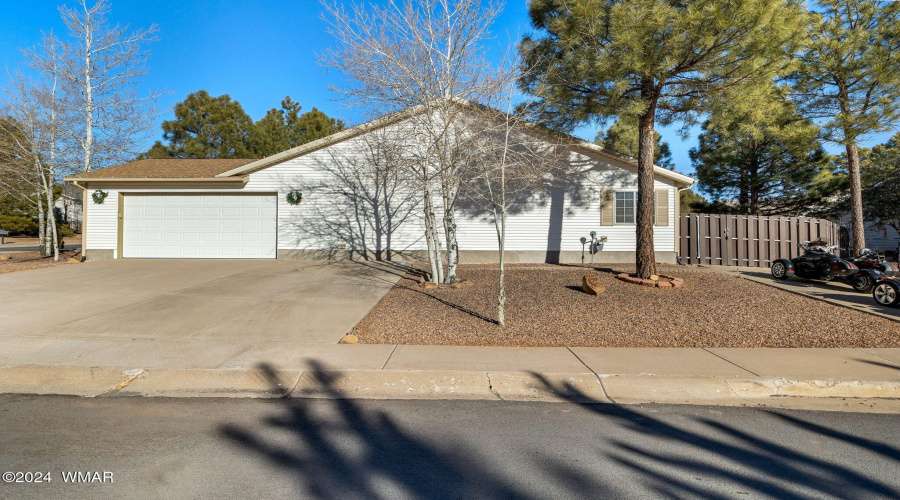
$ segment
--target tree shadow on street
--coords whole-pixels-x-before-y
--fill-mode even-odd
[[[290,398],[289,391],[282,391],[275,412],[254,425],[221,424],[218,434],[241,450],[247,450],[296,477],[303,498],[538,499],[534,485],[548,480],[559,498],[607,498],[638,490],[652,497],[679,498],[730,498],[737,494],[789,499],[898,497],[900,489],[871,478],[832,459],[801,452],[771,438],[703,416],[704,412],[692,417],[656,417],[650,412],[597,400],[568,384],[553,382],[533,373],[536,385],[553,392],[564,402],[586,410],[571,433],[581,432],[594,443],[586,446],[596,457],[576,456],[553,449],[526,447],[522,455],[503,457],[503,464],[486,459],[482,451],[463,440],[447,439],[445,433],[412,430],[385,411],[347,398],[336,384],[341,374],[312,361],[308,378],[315,382],[311,392],[328,401]],[[777,423],[795,427],[798,438],[838,440],[838,448],[856,447],[897,463],[900,453],[895,447],[854,436],[775,411],[759,410],[760,418],[777,418]],[[535,465],[542,474],[535,482],[508,477],[509,462]],[[280,381],[273,367],[260,366],[261,373],[275,385]],[[515,403],[497,401],[489,404],[510,405]]]
[[[705,432],[690,431],[620,405],[604,403],[588,396],[570,384],[552,382],[537,373],[532,375],[565,401],[580,405],[596,414],[613,419],[625,430],[660,439],[685,445],[697,452],[684,456],[676,456],[620,438],[611,438],[608,449],[598,451],[610,460],[639,474],[647,487],[662,497],[677,498],[689,497],[728,498],[697,483],[692,483],[679,479],[678,475],[702,476],[705,483],[724,482],[735,484],[746,493],[784,499],[803,499],[811,497],[796,491],[811,491],[815,497],[830,496],[841,498],[899,497],[900,489],[868,477],[837,463],[794,450],[784,445],[708,418],[697,418],[696,422],[705,427]],[[821,437],[826,437],[879,454],[893,461],[900,461],[899,449],[837,431],[771,410],[761,412]],[[702,460],[700,454],[715,457],[714,461]],[[558,474],[568,473],[563,469],[554,471]],[[559,467],[550,462],[547,467]]]
[[[492,474],[490,465],[479,461],[473,451],[459,446],[432,443],[403,429],[385,412],[366,410],[354,401],[343,397],[333,385],[333,371],[328,376],[321,365],[313,363],[313,376],[323,397],[330,398],[334,410],[340,418],[339,422],[317,413],[306,399],[281,399],[279,407],[284,411],[261,422],[259,427],[247,428],[226,424],[219,428],[220,435],[242,448],[253,451],[282,468],[296,474],[307,494],[314,498],[341,500],[355,498],[490,499],[524,499],[531,498],[503,479]],[[288,434],[288,440],[267,440],[264,435],[273,430]],[[277,380],[271,367],[263,366],[261,371],[273,381]]]

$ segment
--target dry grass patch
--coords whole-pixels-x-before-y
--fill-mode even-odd
[[[521,346],[695,347],[900,347],[900,324],[879,317],[833,305],[738,278],[698,268],[666,267],[664,272],[686,279],[682,289],[659,289],[633,285],[615,279],[615,272],[630,271],[627,265],[608,270],[569,266],[513,266],[507,273],[507,326],[495,325],[497,270],[486,266],[463,266],[459,275],[472,285],[456,289],[447,287],[426,290],[410,276],[404,277],[354,331],[362,343]],[[584,274],[596,275],[607,290],[597,298],[580,290]]]
[[[68,250],[66,251],[61,251],[58,262],[54,261],[52,256],[41,256],[38,251],[30,252],[14,252],[0,255],[9,255],[11,260],[0,260],[0,274],[48,267],[52,267],[56,265],[66,264],[70,258],[79,254],[79,250]]]

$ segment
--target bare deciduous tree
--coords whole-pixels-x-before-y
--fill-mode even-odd
[[[129,26],[110,25],[106,17],[111,8],[108,0],[99,0],[91,5],[88,0],[77,0],[76,8],[60,7],[60,13],[71,38],[63,43],[60,61],[67,96],[68,112],[80,117],[69,138],[74,144],[73,150],[69,152],[70,160],[80,159],[82,172],[121,162],[134,154],[153,125],[152,120],[157,115],[156,102],[161,93],[154,91],[142,95],[138,87],[148,72],[147,64],[149,56],[146,45],[156,39],[157,26],[129,33]]]
[[[0,153],[4,160],[0,169],[0,184],[5,192],[18,194],[22,199],[36,204],[39,224],[39,238],[42,256],[53,254],[55,260],[59,260],[59,241],[54,209],[54,190],[57,180],[57,159],[59,128],[59,112],[60,100],[57,93],[58,82],[55,61],[55,42],[52,36],[45,37],[44,52],[41,59],[30,59],[33,64],[47,64],[38,67],[47,79],[35,80],[27,77],[20,71],[13,74],[2,105],[3,117],[0,121]]]
[[[311,198],[310,213],[296,222],[303,231],[321,241],[349,244],[348,251],[366,260],[391,261],[396,253],[402,251],[393,238],[400,227],[414,218],[413,212],[417,209],[418,190],[411,184],[407,169],[403,168],[403,144],[396,129],[389,128],[374,130],[357,138],[354,143],[359,146],[351,149],[330,150],[332,161],[322,162],[324,177],[302,182],[299,186],[305,197]],[[315,203],[315,199],[330,199],[331,203]]]
[[[340,44],[338,48],[326,51],[319,57],[322,64],[340,71],[345,77],[345,85],[333,87],[349,105],[377,114],[387,114],[418,107],[422,111],[409,117],[418,139],[405,150],[415,168],[423,199],[425,235],[433,281],[451,284],[456,280],[459,259],[454,208],[458,199],[463,167],[456,137],[456,123],[462,118],[454,98],[480,103],[494,92],[496,72],[484,57],[492,23],[501,10],[501,4],[492,2],[484,5],[478,0],[392,0],[382,6],[371,4],[351,4],[348,11],[341,4],[323,3],[330,32]],[[447,255],[447,269],[444,277],[436,211],[442,211],[442,226]],[[434,189],[439,192],[440,206],[435,203]]]
[[[467,165],[464,191],[468,199],[490,214],[497,234],[499,267],[497,321],[501,326],[505,324],[506,295],[505,290],[505,258],[507,227],[507,215],[512,205],[520,204],[540,190],[550,188],[557,178],[564,174],[567,167],[568,146],[572,141],[560,135],[544,129],[530,121],[528,112],[536,112],[536,108],[523,103],[515,110],[512,91],[501,92],[489,102],[495,107],[473,105],[468,124],[464,151]],[[514,80],[509,79],[510,86]]]

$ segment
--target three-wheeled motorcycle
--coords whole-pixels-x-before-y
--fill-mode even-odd
[[[792,259],[779,259],[774,262],[771,269],[772,276],[776,279],[785,280],[795,276],[806,279],[824,281],[838,281],[850,284],[854,290],[865,293],[871,292],[879,279],[883,277],[882,273],[874,269],[861,269],[855,264],[841,258],[831,252],[838,246],[829,246],[826,242],[818,240],[798,245],[804,250],[804,254]]]
[[[878,304],[891,307],[900,307],[900,278],[892,277],[886,277],[879,280],[876,284],[873,290],[873,298]]]
[[[900,274],[900,270],[894,263],[886,261],[885,254],[864,247],[860,252],[860,256],[849,259],[845,259],[858,267],[862,270],[871,269],[877,270],[886,277],[893,277]]]

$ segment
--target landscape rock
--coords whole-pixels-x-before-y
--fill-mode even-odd
[[[359,342],[359,338],[355,335],[348,334],[341,338],[342,339],[338,342],[341,344],[356,344]]]
[[[589,294],[593,295],[597,295],[605,290],[598,277],[593,275],[584,275],[582,282],[582,287],[583,291]]]

